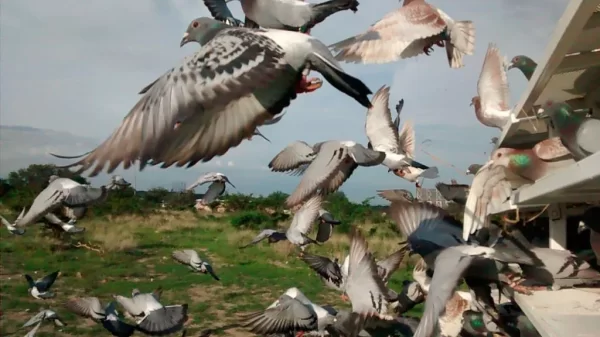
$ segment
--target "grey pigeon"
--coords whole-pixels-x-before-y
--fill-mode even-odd
[[[25,233],[25,229],[21,228],[17,228],[4,218],[5,217],[0,216],[0,220],[10,233],[14,235],[22,235]],[[20,222],[24,214],[24,208],[23,210],[20,214],[15,221],[15,223]]]
[[[447,184],[439,182],[441,183],[436,183],[435,187],[446,200],[455,202],[460,205],[465,205],[467,199],[470,186],[465,184]]]
[[[30,275],[26,274],[24,275],[28,283],[29,287],[29,292],[34,298],[39,299],[46,299],[54,297],[55,295],[50,289],[58,276],[59,272],[60,271],[56,271],[48,275],[35,281],[33,279]]]
[[[288,229],[285,234],[288,241],[297,246],[303,251],[307,245],[312,243],[317,244],[321,244],[307,236],[312,228],[313,224],[318,217],[322,202],[322,196],[318,194],[315,194],[303,204],[301,208],[296,212]]]
[[[392,190],[377,190],[378,194],[381,198],[385,199],[390,202],[399,201],[406,201],[411,202],[415,200],[414,196],[413,195],[410,191],[403,189],[396,189]]]
[[[48,309],[42,309],[39,313],[35,315],[24,324],[22,328],[28,327],[41,322],[46,321],[53,321],[54,325],[59,327],[63,327],[67,325],[57,314],[55,311]]]
[[[337,12],[349,9],[356,13],[359,3],[355,0],[331,0],[317,4],[313,4],[299,0],[240,0],[246,19],[245,26],[255,28],[259,26],[264,28],[294,30],[297,31],[301,29],[308,30],[324,20],[329,16]],[[216,2],[220,0],[205,0],[205,2]],[[223,0],[229,2],[233,0]]]
[[[273,243],[281,241],[287,240],[286,234],[272,229],[267,229],[263,230],[249,243],[238,248],[242,249],[258,243],[267,238],[269,243]]]
[[[596,263],[600,265],[600,207],[594,206],[586,210],[583,215],[578,232],[580,232],[585,229],[590,229],[590,245],[593,252],[596,258]]]
[[[115,300],[132,316],[137,318],[136,324],[136,328],[145,334],[152,336],[161,336],[173,333],[181,330],[188,317],[187,316],[188,304],[178,305],[164,306],[158,301],[156,293],[140,293],[138,289],[134,289],[131,298],[118,295],[114,296]]]
[[[318,220],[319,220],[318,229],[316,237],[316,241],[323,243],[329,240],[333,233],[334,226],[338,225],[342,222],[335,219],[331,213],[321,208],[319,211],[319,215]]]
[[[235,186],[231,183],[226,175],[218,172],[212,172],[204,174],[200,177],[192,184],[185,189],[188,191],[192,191],[195,187],[211,182],[208,189],[201,200],[203,204],[208,205],[214,201],[225,192],[226,183],[228,183],[235,188]]]
[[[342,290],[347,276],[342,270],[342,266],[338,262],[337,257],[333,260],[323,256],[305,253],[300,257],[306,264],[318,274],[328,287],[338,290]]]
[[[400,265],[403,261],[407,253],[408,246],[405,245],[400,249],[391,254],[384,259],[376,262],[378,270],[378,274],[386,286],[392,274],[397,271]]]
[[[385,153],[368,149],[363,146],[352,141],[345,141],[331,140],[318,143],[311,147],[302,141],[296,141],[277,154],[269,164],[272,171],[281,172],[296,170],[305,164],[309,164],[303,171],[303,175],[299,184],[286,201],[287,207],[292,207],[302,203],[319,190],[325,194],[335,192],[351,175],[358,166],[375,166],[381,164],[385,158]]]
[[[559,102],[547,101],[542,108],[543,112],[537,116],[548,117],[552,120],[552,127],[557,131],[562,143],[569,151],[573,155],[574,159],[578,161],[600,151],[600,120],[575,114],[571,106],[564,102]]]
[[[425,301],[425,294],[419,285],[417,281],[403,280],[403,287],[401,292],[394,297],[392,304],[395,312],[399,315],[401,315],[409,311],[419,304]]]
[[[206,274],[210,274],[215,280],[220,281],[219,277],[215,273],[212,267],[208,262],[201,259],[196,251],[191,249],[186,249],[182,250],[177,250],[172,253],[172,257],[178,262],[185,265],[189,266],[193,271],[200,272]]]
[[[67,309],[80,316],[93,319],[95,321],[100,322],[105,329],[110,332],[112,336],[121,337],[128,337],[134,334],[135,330],[135,326],[129,324],[120,319],[115,306],[115,302],[110,302],[105,308],[97,297],[84,297],[69,300],[65,305]]]
[[[316,330],[323,336],[326,328],[335,323],[335,317],[328,311],[322,307],[311,302],[299,289],[294,287],[289,289],[265,310],[249,314],[244,317],[242,326],[247,327],[252,333],[264,335],[279,333],[307,332]]]
[[[113,178],[110,184],[96,188],[80,184],[68,178],[56,178],[43,190],[37,195],[28,211],[14,224],[17,226],[25,226],[35,222],[49,213],[52,212],[61,206],[75,207],[86,206],[105,200],[107,196],[107,191],[116,184],[122,184]]]
[[[118,128],[106,141],[82,159],[65,167],[80,166],[78,173],[94,167],[89,176],[96,176],[110,162],[107,172],[113,172],[122,162],[127,169],[138,159],[141,170],[150,162],[165,168],[173,165],[189,167],[201,161],[205,162],[222,155],[253,134],[255,129],[265,121],[277,115],[295,99],[299,76],[307,67],[321,73],[334,87],[352,97],[365,107],[370,107],[368,96],[371,92],[363,82],[345,73],[323,43],[311,36],[297,32],[278,30],[250,29],[229,26],[212,18],[197,18],[190,23],[180,44],[182,46],[190,42],[198,42],[202,48],[140,91],[143,95]]]

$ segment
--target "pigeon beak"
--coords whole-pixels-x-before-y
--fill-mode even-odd
[[[189,42],[189,33],[187,32],[185,32],[182,39],[180,43],[180,47],[182,47]]]
[[[515,64],[512,62],[510,62],[507,67],[507,70],[509,70],[515,67]]]
[[[471,101],[470,106],[473,106],[474,103],[472,102]]]
[[[541,108],[539,108],[536,115],[536,119],[545,119],[549,117],[549,115],[547,114],[545,109]]]

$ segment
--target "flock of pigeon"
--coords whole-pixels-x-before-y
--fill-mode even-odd
[[[492,333],[508,336],[538,336],[513,301],[499,305],[491,293],[512,299],[514,292],[529,294],[538,290],[600,283],[600,273],[570,252],[535,247],[516,230],[508,233],[486,216],[506,202],[513,189],[535,181],[555,168],[582,159],[600,149],[600,122],[572,109],[565,102],[547,102],[537,118],[549,118],[558,135],[526,150],[498,148],[484,166],[471,166],[467,172],[476,175],[472,185],[438,184],[437,188],[447,198],[466,206],[462,225],[439,207],[415,200],[402,190],[379,191],[381,196],[391,201],[389,215],[406,239],[398,250],[382,261],[375,261],[361,232],[355,227],[350,234],[350,250],[343,263],[306,252],[307,245],[326,243],[338,221],[322,207],[324,196],[339,189],[358,167],[385,165],[391,173],[410,181],[438,178],[438,169],[415,161],[415,133],[411,122],[399,126],[403,100],[397,105],[395,121],[389,107],[389,87],[384,85],[370,98],[372,92],[362,81],[345,72],[337,61],[360,63],[386,63],[423,54],[430,55],[434,46],[445,47],[450,68],[462,68],[464,56],[474,54],[475,28],[471,21],[457,21],[424,0],[409,0],[358,35],[328,46],[309,34],[311,28],[339,11],[359,9],[357,0],[332,0],[313,5],[299,0],[241,0],[245,21],[236,20],[227,7],[228,0],[203,0],[214,18],[201,17],[190,22],[179,45],[197,42],[201,48],[140,91],[140,99],[113,134],[92,152],[67,158],[85,157],[67,167],[80,166],[78,173],[91,169],[90,176],[95,176],[106,168],[110,174],[122,163],[126,169],[138,161],[141,170],[147,165],[184,166],[208,161],[260,133],[258,126],[277,123],[296,95],[316,90],[324,84],[320,79],[307,77],[311,69],[321,73],[326,81],[367,109],[365,127],[367,146],[348,140],[328,140],[314,144],[296,140],[283,149],[268,165],[272,171],[301,175],[299,184],[286,200],[286,206],[296,211],[288,231],[263,230],[249,245],[268,238],[269,243],[286,240],[300,248],[300,256],[322,279],[327,286],[339,290],[352,305],[351,310],[339,310],[310,301],[298,288],[290,288],[265,310],[244,316],[239,325],[260,335],[385,336],[400,334],[424,337],[484,336]],[[105,308],[95,296],[68,300],[67,309],[98,321],[114,336],[130,336],[136,331],[149,335],[163,335],[182,330],[187,317],[187,305],[162,306],[159,291],[144,294],[135,288],[131,298],[120,296],[113,297],[136,322],[135,326],[120,319],[113,301]],[[489,45],[477,87],[478,95],[472,99],[477,119],[484,125],[501,129],[516,119],[511,112],[506,71],[517,67],[530,79],[536,65],[529,57],[517,56],[508,65],[494,44]],[[12,233],[22,234],[22,227],[44,217],[51,222],[52,212],[62,207],[77,210],[105,197],[109,187],[95,188],[54,176],[26,214],[22,212],[14,225],[2,220]],[[422,257],[413,272],[413,281],[406,281],[399,294],[386,283],[408,252]],[[188,188],[212,181],[202,203],[208,204],[224,192],[228,178],[221,173],[210,173]],[[202,260],[194,250],[174,251],[173,259],[218,279],[209,263]],[[57,272],[37,281],[26,275],[32,297],[43,299],[51,296],[50,288],[57,276]],[[587,210],[583,221],[594,233],[591,240],[596,256],[600,255],[598,207]],[[426,304],[421,320],[401,316],[423,300]],[[51,320],[62,323],[53,312],[45,310],[25,325]],[[317,218],[320,222],[316,239],[307,236]],[[116,177],[109,186],[122,186],[127,183]],[[76,214],[61,228],[73,228]],[[456,290],[462,278],[470,290]]]

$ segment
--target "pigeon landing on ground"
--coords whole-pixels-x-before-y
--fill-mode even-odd
[[[586,117],[575,114],[571,106],[564,102],[559,102],[547,101],[542,108],[543,112],[537,117],[549,117],[552,122],[552,127],[557,131],[562,143],[570,152],[577,162],[597,152],[600,152],[600,120],[593,118]]]
[[[187,266],[194,271],[206,274],[210,274],[215,280],[220,281],[219,277],[215,273],[212,267],[208,262],[201,259],[196,251],[191,249],[186,249],[182,250],[177,250],[172,253],[172,257],[178,262]]]
[[[138,289],[134,289],[131,298],[118,295],[114,296],[115,300],[132,316],[138,319],[136,321],[137,324],[136,329],[147,335],[154,336],[161,336],[173,333],[181,330],[188,317],[187,314],[188,304],[179,305],[163,306],[159,301],[156,294],[152,293],[140,293]]]
[[[538,64],[530,58],[523,55],[519,55],[512,58],[511,62],[508,64],[507,69],[508,70],[515,68],[519,69],[528,80],[530,80]]]
[[[243,11],[246,17],[245,27],[258,28],[281,29],[297,31],[302,30],[308,30],[324,20],[331,15],[344,10],[351,10],[356,13],[359,3],[355,0],[333,0],[327,1],[317,4],[313,4],[299,0],[240,0]],[[205,3],[222,1],[229,2],[233,0],[204,0]]]
[[[358,166],[375,166],[381,164],[385,158],[385,153],[368,149],[363,146],[352,141],[345,141],[332,140],[318,143],[311,147],[303,141],[297,141],[290,144],[273,158],[269,165],[272,171],[283,172],[295,170],[303,173],[301,180],[297,187],[286,200],[286,206],[292,207],[302,203],[320,190],[322,194],[332,193],[338,190],[343,183],[349,178]]]
[[[494,43],[490,43],[483,64],[477,85],[477,90],[478,96],[473,97],[471,104],[474,106],[476,118],[485,126],[498,128],[502,130],[504,126],[512,121],[512,110],[510,106],[509,95],[509,88],[504,58]]]
[[[96,176],[108,165],[107,171],[112,172],[123,162],[126,169],[139,160],[141,170],[150,163],[166,168],[173,165],[190,167],[201,161],[206,162],[217,156],[221,156],[253,134],[256,128],[283,111],[296,96],[296,86],[301,74],[307,67],[321,73],[329,83],[356,100],[365,107],[371,107],[367,96],[372,93],[363,82],[345,73],[323,43],[311,36],[299,32],[232,27],[211,18],[198,18],[191,22],[181,42],[181,46],[193,41],[201,44],[201,49],[140,91],[143,95],[118,128],[107,140],[82,159],[65,167],[79,166],[78,173],[91,168],[90,176]]]
[[[227,176],[221,173],[217,172],[211,172],[203,175],[197,180],[192,184],[186,188],[187,191],[191,191],[196,187],[211,182],[206,192],[201,200],[202,203],[206,205],[210,204],[216,200],[220,196],[225,192],[226,183],[230,184],[234,189],[235,187],[229,180]]]
[[[258,243],[265,239],[268,239],[268,243],[275,243],[281,241],[287,240],[286,234],[285,233],[270,229],[267,229],[263,230],[249,243],[238,248],[242,249]]]
[[[253,333],[261,335],[266,335],[278,333],[287,334],[299,332],[304,332],[317,331],[323,336],[326,329],[330,326],[335,323],[335,316],[331,314],[324,308],[310,301],[299,289],[294,287],[289,289],[265,310],[249,314],[244,317],[242,326],[246,327]]]
[[[102,324],[105,329],[110,332],[112,336],[121,337],[128,337],[134,334],[136,327],[121,320],[116,309],[115,302],[111,302],[105,307],[103,307],[99,299],[95,297],[84,297],[69,300],[65,305],[67,309],[76,314],[83,317],[89,318]]]
[[[34,298],[39,299],[46,299],[54,297],[55,295],[50,289],[58,276],[59,272],[60,271],[56,271],[48,275],[35,281],[33,279],[30,275],[26,274],[24,275],[28,283],[29,287],[29,292]]]
[[[380,20],[374,24],[364,33],[344,40],[328,46],[338,52],[335,59],[356,63],[387,63],[406,58],[413,57],[424,53],[428,55],[432,50],[432,45],[445,46],[449,64],[451,68],[459,68],[464,66],[462,59],[465,54],[472,55],[475,47],[475,27],[471,21],[455,21],[441,10],[422,0],[405,0],[402,7],[386,15]]]

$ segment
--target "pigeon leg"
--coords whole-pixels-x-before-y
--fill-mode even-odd
[[[444,40],[441,40],[437,41],[434,43],[438,46],[443,48],[445,45],[445,44]]]
[[[310,68],[306,67],[303,72],[301,80],[298,83],[296,87],[296,93],[307,93],[312,92],[318,89],[322,86],[322,80],[318,78],[314,78],[314,77],[309,80],[307,78],[308,73],[310,72]]]
[[[344,293],[340,295],[340,297],[342,301],[347,302],[349,301],[349,297]]]
[[[423,49],[423,51],[428,57],[432,51],[433,53],[433,47],[432,49],[433,43],[429,44],[427,44]]]

